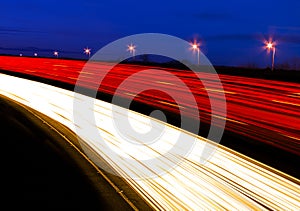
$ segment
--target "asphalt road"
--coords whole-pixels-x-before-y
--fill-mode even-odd
[[[141,197],[155,208],[166,210],[182,209],[193,210],[203,208],[216,210],[223,209],[256,210],[266,208],[273,210],[289,209],[294,210],[300,207],[300,197],[299,180],[221,145],[217,146],[205,138],[189,133],[184,130],[154,119],[154,125],[147,116],[120,107],[116,108],[109,103],[82,95],[74,96],[73,92],[49,85],[11,76],[0,74],[0,90],[1,94],[33,109],[27,111],[35,116],[40,112],[61,123],[75,132],[82,138],[80,142],[85,154],[98,166],[106,171],[112,172],[102,165],[106,162],[116,171]],[[164,127],[164,132],[153,144],[146,144],[145,139],[138,134],[130,132],[129,136],[119,131],[114,123],[122,121],[126,116],[135,130],[142,132],[150,128],[154,130]],[[201,164],[200,160],[205,158],[203,151],[212,152],[213,156],[206,163]],[[78,110],[73,104],[74,99],[88,106]],[[127,189],[120,188],[115,192],[129,196]],[[86,111],[93,111],[95,118],[89,118]],[[65,131],[53,128],[58,132],[68,136],[70,135]],[[51,120],[39,123],[54,125]],[[189,146],[193,146],[188,153],[183,149]],[[91,131],[98,131],[102,138],[97,135]],[[86,104],[87,100],[94,103]],[[173,150],[168,151],[171,145]],[[77,120],[73,122],[76,115]]]
[[[0,97],[0,125],[1,131],[0,138],[2,145],[2,163],[4,167],[1,171],[4,176],[3,185],[1,185],[2,197],[2,207],[6,206],[11,210],[15,209],[30,210],[36,209],[41,210],[48,209],[87,210],[91,209],[96,210],[134,210],[115,189],[99,174],[98,170],[85,159],[76,150],[76,142],[74,147],[64,139],[73,136],[68,131],[64,131],[64,138],[40,119],[32,115],[26,110],[18,104],[2,96]],[[131,196],[138,208],[149,210],[149,207],[134,194],[133,192]],[[64,128],[58,125],[51,120],[50,125],[56,125],[62,131]],[[43,121],[49,120],[39,114]],[[117,182],[122,186],[122,181]]]

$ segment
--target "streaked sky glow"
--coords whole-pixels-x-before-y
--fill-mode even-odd
[[[139,1],[135,0],[123,1],[104,1],[88,0],[82,1],[78,0],[70,1],[47,0],[41,1],[34,0],[22,1],[12,0],[1,2],[0,45],[0,53],[11,53],[17,55],[21,54],[32,56],[35,51],[41,56],[53,56],[53,51],[57,49],[62,57],[87,58],[82,52],[83,47],[88,46],[95,50],[119,38],[138,33],[152,32],[169,34],[190,41],[197,39],[201,42],[201,49],[214,65],[243,65],[254,64],[264,67],[269,64],[269,55],[260,49],[264,45],[264,41],[271,37],[278,42],[276,55],[278,64],[288,62],[300,58],[300,28],[299,24],[300,16],[299,12],[300,2],[295,0],[283,1],[239,1],[235,0],[221,1],[168,1]]]

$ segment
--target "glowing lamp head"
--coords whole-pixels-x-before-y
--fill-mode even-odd
[[[84,48],[84,53],[89,55],[91,53],[91,49],[87,48]]]
[[[192,47],[195,51],[198,47],[197,44],[193,44]]]
[[[136,45],[135,47],[132,43],[131,45],[128,45],[128,51],[132,52],[136,51],[135,50]]]
[[[194,51],[199,51],[199,46],[200,44],[195,41],[192,43],[190,43],[191,48],[190,49]]]
[[[273,47],[273,43],[269,42],[268,44],[267,42],[267,47],[268,49],[272,49]]]
[[[54,53],[55,56],[58,56],[58,52],[56,50]]]

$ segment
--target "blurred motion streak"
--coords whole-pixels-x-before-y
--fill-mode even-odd
[[[226,130],[253,140],[265,143],[300,156],[300,111],[299,107],[300,103],[300,88],[298,83],[277,81],[219,74],[224,90],[226,97],[227,105]],[[93,89],[99,86],[99,91],[106,94],[113,95],[121,82],[133,74],[145,69],[163,69],[177,76],[184,82],[185,82],[193,93],[198,104],[198,108],[200,112],[201,122],[209,124],[217,124],[217,122],[211,122],[211,108],[207,95],[209,91],[217,102],[218,100],[218,94],[221,90],[216,89],[212,74],[203,72],[201,75],[201,80],[205,80],[211,87],[204,87],[195,77],[191,71],[177,70],[176,69],[124,64],[117,65],[105,78],[100,87],[96,82],[96,77],[102,74],[101,68],[106,68],[106,63],[94,64],[97,69],[89,71],[86,75],[86,79],[82,86]],[[0,69],[11,71],[53,80],[66,83],[71,85],[75,85],[76,81],[86,62],[78,60],[59,60],[43,58],[33,58],[4,56],[0,56]],[[142,93],[134,98],[135,101],[160,109],[165,110],[178,115],[178,111],[173,100],[154,91]],[[148,83],[151,88],[159,90],[160,86],[165,86],[177,92],[180,97],[185,98],[185,94],[171,85],[172,83],[169,78],[163,78],[153,72],[150,78],[142,78],[127,89],[120,92],[124,98],[130,98],[139,84]],[[187,100],[184,106],[184,113],[179,115],[185,115],[195,119],[196,117],[190,116],[191,105]],[[220,114],[219,118],[226,118]]]
[[[163,154],[174,140],[174,135],[180,131],[194,137],[197,143],[190,154],[184,158],[183,162],[170,171],[156,177],[145,179],[134,179],[127,176],[133,174],[142,178],[146,168],[140,158],[145,156],[145,152],[136,145],[130,148],[123,144],[124,140],[113,131],[113,127],[109,127],[111,120],[112,104],[99,100],[95,100],[94,110],[96,119],[101,120],[101,135],[109,144],[132,158],[133,162],[129,165],[119,156],[110,157],[105,151],[107,146],[100,146],[95,137],[82,137],[86,144],[102,157],[150,204],[155,208],[165,210],[182,209],[191,210],[203,209],[218,210],[222,209],[233,210],[262,210],[266,209],[277,210],[298,210],[300,206],[300,181],[284,173],[272,168],[223,146],[219,145],[215,153],[204,166],[199,163],[199,154],[205,143],[212,147],[214,143],[201,137],[184,131],[161,121],[160,124],[165,124],[167,136],[158,145],[149,145],[146,156],[155,158],[159,152]],[[8,97],[41,112],[65,125],[75,132],[75,126],[73,122],[73,92],[41,83],[6,75],[0,73],[0,94]],[[284,83],[274,85],[275,81],[265,85],[271,89],[266,93],[256,93],[254,86],[259,82],[258,78],[246,83],[249,89],[235,90],[235,83],[242,83],[238,77],[227,85],[227,90],[248,95],[252,92],[262,95],[263,100],[269,99],[262,106],[261,117],[270,109],[283,109],[280,105],[274,108],[271,105],[273,99],[292,100],[285,96],[295,92],[296,90]],[[77,69],[68,68],[57,71],[44,72],[43,68],[51,66],[49,63],[43,66],[31,64],[41,69],[35,73],[48,77],[55,77],[73,83],[73,80],[68,80],[66,75],[73,75],[75,79],[82,64],[78,62]],[[122,116],[129,111],[132,127],[140,127],[141,123],[147,125],[147,116],[123,108]],[[232,99],[228,96],[239,114],[240,104],[234,104],[234,102],[245,103],[249,108],[259,102],[254,99],[245,99],[243,95]],[[289,121],[278,122],[274,121],[274,125],[268,125],[268,127],[288,127]],[[254,119],[252,111],[244,115],[249,117],[248,125],[255,120],[255,124],[259,124],[259,119]],[[297,108],[292,108],[283,112],[292,117],[298,114]],[[274,89],[279,86],[283,92],[275,94]],[[74,65],[73,61],[62,62],[67,66],[69,62]],[[42,65],[49,60],[41,60]],[[91,125],[96,128],[100,125]],[[243,116],[239,121],[244,121]],[[226,82],[226,77],[222,79]]]

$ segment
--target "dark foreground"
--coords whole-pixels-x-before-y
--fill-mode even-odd
[[[4,196],[4,202],[9,206],[9,210],[16,208],[23,210],[27,208],[31,210],[33,209],[44,210],[49,208],[55,210],[64,208],[68,210],[91,210],[132,210],[132,207],[103,179],[92,165],[86,160],[68,143],[58,134],[45,125],[38,119],[26,112],[24,108],[2,97],[0,99],[0,122],[1,132],[0,139],[2,143],[2,153],[6,156],[2,156],[2,163],[4,166],[1,171],[4,176],[4,185],[2,189]],[[145,209],[149,209],[139,199],[135,197],[136,203]],[[65,133],[66,137],[70,137],[69,133]]]

